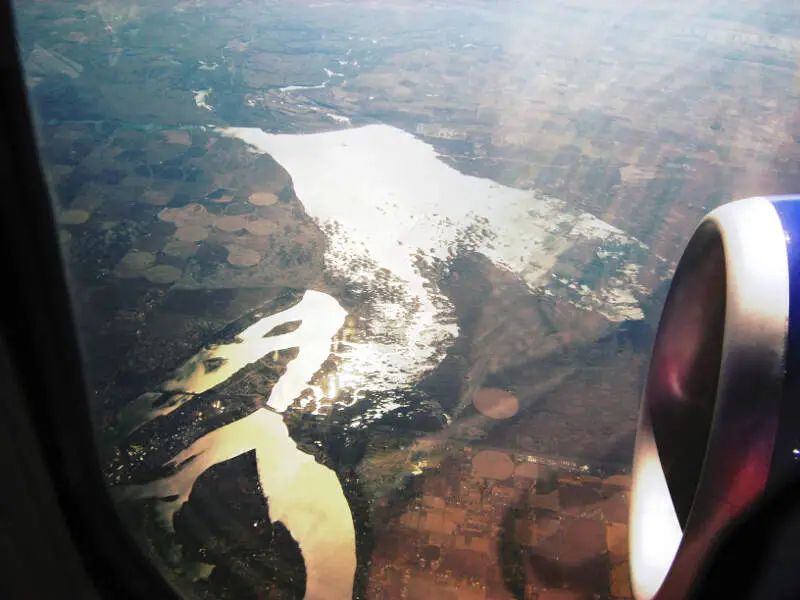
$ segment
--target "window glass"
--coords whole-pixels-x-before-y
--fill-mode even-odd
[[[19,43],[80,330],[98,446],[110,492],[143,551],[187,598],[283,598],[628,598],[627,493],[640,390],[661,304],[675,263],[700,216],[723,202],[750,195],[798,191],[798,10],[789,2],[571,2],[182,0],[178,2],[20,0],[17,9]]]

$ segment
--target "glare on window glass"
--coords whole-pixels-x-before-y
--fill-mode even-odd
[[[788,3],[650,2],[309,1],[295,2],[200,0],[169,2],[105,0],[73,4],[44,0],[17,3],[19,43],[80,330],[98,447],[110,493],[142,549],[180,592],[194,598],[518,598],[631,598],[627,553],[628,487],[638,402],[658,312],[682,248],[702,214],[734,197],[791,191],[797,180],[798,11]]]

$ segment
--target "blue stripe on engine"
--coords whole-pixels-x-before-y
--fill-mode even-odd
[[[769,199],[777,213],[785,234],[789,275],[789,318],[785,362],[785,377],[783,397],[780,404],[780,417],[773,453],[770,478],[768,485],[772,487],[798,471],[800,467],[800,197],[783,197],[779,199]]]

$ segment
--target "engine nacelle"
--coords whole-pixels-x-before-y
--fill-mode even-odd
[[[786,478],[800,456],[800,376],[788,368],[800,358],[800,197],[758,197],[737,201],[718,208],[704,218],[691,238],[675,272],[660,321],[643,396],[635,450],[630,520],[630,553],[632,585],[636,600],[684,598],[719,532],[771,486]]]

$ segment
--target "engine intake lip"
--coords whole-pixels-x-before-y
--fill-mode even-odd
[[[786,342],[789,323],[789,266],[787,256],[787,234],[770,199],[750,198],[722,206],[703,219],[690,240],[676,270],[661,317],[643,395],[634,459],[630,520],[630,554],[632,587],[637,600],[684,598],[696,577],[698,568],[721,529],[764,491],[769,476],[784,384]]]

